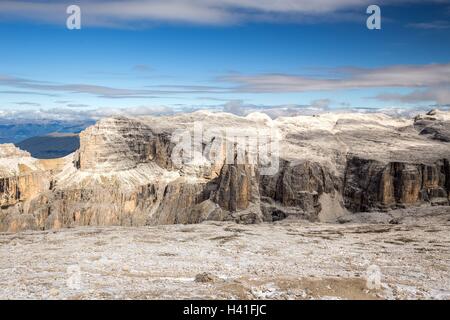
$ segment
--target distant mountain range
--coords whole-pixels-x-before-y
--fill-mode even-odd
[[[48,135],[29,138],[16,144],[20,149],[27,151],[31,153],[32,157],[40,159],[51,159],[63,157],[77,150],[80,144],[79,139],[79,135],[75,133],[53,133]]]
[[[95,120],[77,121],[64,121],[52,120],[26,121],[22,120],[18,121],[14,121],[10,119],[0,119],[0,144],[7,143],[12,143],[16,144],[30,138],[45,136],[52,133],[79,133],[87,127],[95,123]]]

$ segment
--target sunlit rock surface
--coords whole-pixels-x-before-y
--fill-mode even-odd
[[[449,205],[450,171],[449,113],[435,110],[412,119],[395,118],[382,114],[331,113],[313,116],[283,117],[273,120],[262,114],[253,113],[246,117],[202,111],[165,117],[113,118],[104,119],[80,133],[80,150],[61,159],[39,160],[9,144],[0,146],[0,231],[39,230],[54,228],[94,225],[114,225],[133,226],[186,223],[197,223],[207,220],[220,220],[250,223],[278,221],[289,217],[306,219],[310,221],[334,221],[345,214],[370,211],[387,211],[395,209],[422,206]],[[255,132],[277,132],[279,154],[277,170],[265,175],[261,162],[265,155],[244,149],[227,135],[221,135],[227,130]],[[195,142],[199,142],[190,152],[186,152]],[[199,129],[202,134],[199,141],[196,133]]]

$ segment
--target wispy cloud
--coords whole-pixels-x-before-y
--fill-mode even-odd
[[[136,72],[141,72],[145,73],[148,72],[153,71],[153,68],[145,64],[140,64],[133,66],[132,70]]]
[[[426,95],[427,100],[434,100],[441,104],[450,101],[449,95],[450,87],[450,63],[447,64],[411,65],[400,65],[378,68],[355,68],[351,67],[334,70],[333,74],[325,75],[321,77],[308,77],[300,75],[280,74],[265,74],[251,75],[235,74],[223,77],[221,79],[237,85],[235,90],[239,92],[265,93],[274,92],[282,93],[297,92],[320,91],[347,90],[373,88],[413,88],[420,89],[425,91],[425,95],[417,93],[409,97],[410,101],[423,101]],[[394,98],[385,96],[375,97],[384,100]],[[405,96],[404,101],[409,99]]]
[[[72,108],[88,108],[92,106],[85,104],[84,104],[67,104],[67,107]]]
[[[450,28],[450,24],[449,21],[439,20],[435,21],[425,22],[416,23],[412,23],[407,25],[407,26],[419,29],[434,30],[443,30],[448,29]]]
[[[113,27],[133,26],[151,24],[157,22],[182,23],[217,25],[226,25],[239,23],[247,21],[276,21],[305,22],[310,17],[320,17],[327,16],[326,20],[335,19],[337,15],[341,14],[343,19],[347,19],[355,9],[364,17],[364,8],[371,4],[373,0],[321,0],[317,1],[305,0],[179,0],[132,0],[128,1],[110,0],[79,0],[75,2],[82,7],[83,24],[96,26]],[[5,18],[12,19],[16,18],[58,23],[63,23],[66,17],[65,10],[68,4],[57,0],[48,0],[44,2],[38,2],[29,0],[5,1],[0,1],[0,13]],[[379,5],[410,3],[419,2],[416,0],[378,0]],[[432,2],[442,2],[442,0],[436,0]]]
[[[332,77],[307,77],[299,75],[281,74],[270,74],[248,75],[236,74],[222,77],[222,80],[239,84],[238,91],[249,92],[298,92],[348,89],[392,87],[422,87],[444,85],[450,85],[450,63],[446,64],[412,65],[399,65],[380,68],[353,68],[353,67],[337,69]]]
[[[0,92],[1,94],[18,95],[31,95],[42,96],[55,97],[58,95],[54,94],[51,94],[39,92],[24,91],[12,90],[3,90],[1,91]],[[1,83],[1,78],[0,81]]]
[[[131,99],[136,98],[158,98],[157,95],[164,94],[197,93],[210,92],[212,91],[201,89],[164,89],[131,89],[111,87],[92,84],[68,84],[52,83],[29,79],[20,78],[4,75],[0,75],[0,85],[10,87],[32,90],[36,90],[42,92],[41,94],[49,94],[45,92],[50,92],[54,94],[58,92],[73,93],[89,94],[104,98],[118,99],[125,98]],[[7,91],[11,94],[22,94],[23,91]]]
[[[53,83],[37,80],[21,78],[0,74],[0,85],[3,86],[44,92],[40,94],[50,94],[54,95],[59,92],[88,94],[103,98],[120,99],[147,98],[145,99],[159,98],[159,95],[193,94],[214,93],[225,93],[230,91],[226,88],[220,87],[198,86],[187,85],[185,86],[172,85],[162,86],[148,86],[144,88],[136,88],[134,89],[111,87],[93,84],[80,83],[76,84]],[[7,91],[12,94],[20,94],[24,91]]]
[[[423,90],[415,90],[409,93],[404,94],[394,93],[383,93],[371,98],[383,101],[392,101],[406,103],[415,103],[429,101],[433,101],[440,105],[444,105],[450,103],[450,86],[448,87],[444,87],[427,89]]]
[[[74,84],[52,83],[36,80],[0,75],[0,85],[17,89],[38,91],[43,94],[56,94],[60,93],[71,94],[88,94],[103,98],[114,99],[155,98],[174,96],[183,97],[183,95],[198,94],[223,99],[225,94],[256,93],[297,93],[317,91],[325,91],[385,88],[394,88],[413,89],[413,93],[405,95],[397,94],[380,94],[374,98],[385,102],[389,100],[406,102],[425,101],[434,101],[441,104],[450,102],[450,63],[445,64],[409,65],[398,65],[376,68],[363,68],[349,67],[327,70],[323,75],[310,76],[287,74],[259,74],[249,75],[237,73],[219,77],[215,80],[218,85],[170,85],[146,86],[139,88],[125,88],[111,87],[93,84]]]
[[[30,102],[15,102],[16,105],[27,106],[36,106],[34,107],[38,106],[36,107],[42,106],[38,103]]]

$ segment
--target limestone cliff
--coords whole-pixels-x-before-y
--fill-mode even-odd
[[[380,114],[329,114],[280,118],[273,120],[262,114],[252,114],[246,117],[202,111],[166,117],[114,118],[103,119],[80,134],[80,150],[66,157],[53,160],[39,160],[11,145],[0,145],[0,231],[70,227],[81,225],[122,225],[127,226],[155,224],[196,223],[206,220],[231,220],[242,223],[253,223],[299,217],[311,220],[332,220],[344,213],[377,210],[389,210],[400,207],[424,205],[449,205],[450,175],[450,144],[449,140],[450,114],[436,111],[411,119],[399,119]],[[275,131],[277,137],[275,145],[271,139]],[[275,165],[274,170],[267,170],[268,164]],[[244,138],[236,141],[236,135]]]

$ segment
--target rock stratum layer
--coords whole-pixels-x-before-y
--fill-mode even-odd
[[[242,118],[228,113],[198,112],[165,117],[113,118],[104,119],[80,133],[80,150],[61,159],[39,160],[10,144],[0,145],[0,231],[14,232],[26,229],[38,230],[89,225],[116,225],[133,226],[186,223],[197,223],[207,220],[234,221],[241,223],[255,223],[295,217],[316,221],[332,221],[349,212],[382,211],[414,206],[449,205],[450,177],[450,113],[435,111],[410,119],[393,118],[382,114],[325,114],[318,116],[283,117],[273,120],[263,114],[254,113]],[[246,138],[235,139],[235,132]]]

